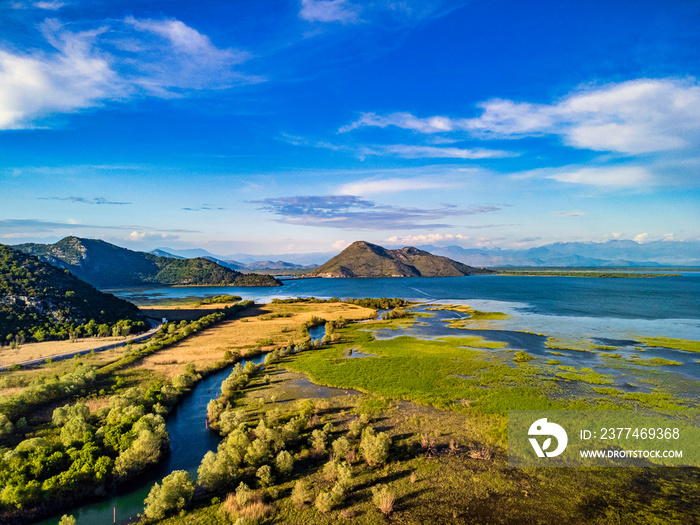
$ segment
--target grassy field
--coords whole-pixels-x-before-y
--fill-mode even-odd
[[[617,469],[509,468],[504,444],[495,440],[492,430],[499,425],[502,416],[482,414],[461,404],[447,410],[390,396],[317,386],[309,383],[301,374],[288,372],[292,368],[303,368],[323,350],[312,350],[266,367],[267,378],[257,378],[236,401],[236,409],[243,410],[249,426],[254,427],[260,419],[283,419],[296,410],[300,401],[311,398],[314,409],[302,439],[323,427],[330,431],[329,441],[350,435],[350,425],[362,418],[378,432],[386,432],[391,438],[390,456],[386,463],[371,467],[359,458],[351,462],[352,481],[345,497],[327,510],[320,509],[312,502],[334,485],[324,469],[330,455],[313,456],[306,447],[295,454],[296,466],[291,475],[277,480],[270,486],[262,489],[266,515],[253,523],[316,524],[346,523],[381,524],[389,523],[406,524],[524,524],[574,523],[579,524],[682,524],[700,520],[700,479],[697,469],[656,469],[622,468]],[[200,524],[232,524],[236,517],[226,512],[225,493],[201,494],[186,512],[160,522],[169,525]],[[383,514],[373,500],[373,488],[384,486],[394,495],[394,503],[388,515]],[[308,484],[311,499],[302,505],[294,502],[292,496],[294,485],[301,480]],[[434,378],[428,375],[415,380],[413,387],[427,392]],[[367,362],[379,363],[389,357],[386,352],[377,358],[347,359],[357,366]],[[449,350],[444,347],[433,351],[432,356],[438,359]],[[255,480],[245,477],[241,480],[255,488]],[[347,383],[359,383],[358,377]],[[385,368],[375,371],[382,376]]]
[[[301,303],[299,304],[270,304],[249,309],[238,319],[223,322],[205,331],[144,359],[135,366],[153,371],[163,377],[171,377],[179,373],[185,363],[196,363],[198,368],[209,366],[223,359],[228,350],[233,355],[244,356],[251,351],[260,352],[281,345],[300,342],[307,337],[306,332],[301,329],[301,325],[315,317],[333,321],[342,317],[348,320],[358,320],[367,319],[374,316],[374,310],[344,303]]]
[[[127,338],[121,337],[107,337],[105,338],[89,338],[79,339],[75,341],[49,341],[38,343],[24,343],[19,348],[13,349],[6,347],[2,347],[0,354],[0,366],[7,365],[11,365],[18,362],[42,358],[52,355],[89,349],[117,342],[123,341]]]

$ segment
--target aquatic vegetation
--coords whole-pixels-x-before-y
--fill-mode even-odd
[[[536,360],[537,358],[523,351],[517,351],[512,361],[520,363]]]
[[[649,347],[659,347],[680,350],[691,352],[700,352],[700,341],[659,337],[644,337],[639,340]]]
[[[593,369],[585,367],[578,369],[572,366],[559,366],[558,369],[563,371],[556,374],[559,378],[575,381],[581,381],[592,384],[612,384],[613,382],[612,376],[595,372]]]
[[[647,393],[641,392],[625,392],[616,388],[608,387],[593,387],[594,391],[600,394],[605,395],[618,400],[631,401],[647,407],[663,410],[679,410],[683,408],[680,400],[668,393],[659,391]]]
[[[567,339],[553,336],[549,336],[544,344],[548,348],[556,350],[571,350],[583,352],[594,352],[600,346],[595,344],[589,339]]]

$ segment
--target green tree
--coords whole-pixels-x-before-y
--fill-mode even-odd
[[[186,471],[179,470],[174,471],[163,479],[161,484],[155,484],[144,502],[145,506],[144,510],[147,517],[153,519],[162,519],[169,513],[178,511],[184,508],[190,501],[194,493],[195,484]]]
[[[371,427],[367,427],[363,432],[360,444],[360,452],[365,459],[369,466],[373,466],[383,464],[387,459],[391,440],[389,436],[385,433],[376,434]]]
[[[291,454],[287,450],[283,450],[278,453],[275,462],[276,466],[278,470],[281,474],[286,475],[290,474],[293,470],[294,460]]]

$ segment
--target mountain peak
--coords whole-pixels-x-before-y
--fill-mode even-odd
[[[388,250],[380,246],[364,241],[355,241],[339,254],[308,274],[308,276],[335,277],[356,277],[360,278],[375,277],[426,277],[461,276],[490,272],[476,269],[452,260],[446,257],[436,256],[416,248],[408,246],[398,250]]]

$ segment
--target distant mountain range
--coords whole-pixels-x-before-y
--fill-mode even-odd
[[[255,270],[259,269],[301,269],[314,268],[334,256],[335,252],[321,252],[281,254],[253,254],[239,253],[227,255],[217,255],[202,249],[178,249],[162,247],[150,252],[154,253],[159,252],[158,255],[166,253],[173,257],[180,257],[185,258],[200,257],[213,259],[217,261],[226,263],[232,267],[237,265],[241,269]],[[279,265],[288,265],[278,268]]]
[[[67,269],[75,276],[99,288],[152,284],[175,285],[219,285],[242,286],[278,286],[282,283],[268,275],[244,274],[201,257],[190,259],[167,257],[125,249],[101,240],[67,237],[54,244],[23,244],[13,247],[18,250],[36,256],[43,261],[58,267]]]
[[[604,267],[665,266],[700,266],[700,241],[659,241],[640,243],[630,240],[612,240],[607,242],[566,242],[550,244],[527,249],[469,248],[454,246],[418,245],[418,249],[424,250],[436,255],[441,255],[466,264],[477,267],[519,266]],[[271,261],[285,261],[296,269],[302,269],[323,263],[336,254],[332,252],[319,252],[304,254],[288,254],[260,255],[248,254],[216,255],[203,250],[179,250],[168,248],[161,248],[156,251],[169,253],[174,257],[209,257],[225,263],[232,269],[247,270],[273,268],[265,264]],[[388,248],[400,248],[400,246],[388,246]]]
[[[501,266],[566,267],[628,267],[651,266],[700,266],[700,242],[662,241],[640,243],[630,240],[613,240],[602,243],[593,243],[573,242],[557,243],[521,250],[505,250],[497,248],[463,248],[459,246],[440,246],[424,245],[419,248],[474,266],[497,267]]]
[[[49,339],[67,339],[71,332],[80,330],[83,335],[112,335],[111,326],[119,321],[127,321],[139,328],[145,328],[145,323],[137,307],[127,301],[97,290],[92,286],[64,270],[7,246],[0,245],[0,345],[15,341],[20,338],[38,341]]]
[[[452,260],[446,257],[438,256],[413,247],[406,247],[396,250],[388,250],[380,246],[363,241],[358,241],[353,243],[336,256],[324,264],[308,273],[307,277],[332,277],[359,278],[382,277],[436,277],[463,276],[481,273],[492,273],[488,270],[477,269]]]
[[[272,270],[310,270],[316,268],[319,264],[310,264],[304,265],[287,262],[280,260],[276,261],[268,260],[261,260],[247,263],[225,258],[225,256],[216,256],[204,250],[172,250],[180,254],[185,253],[193,254],[192,253],[200,254],[197,256],[217,263],[224,266],[237,271]],[[180,255],[166,251],[169,248],[160,248],[149,252],[155,255],[180,259],[187,258],[187,256]]]

